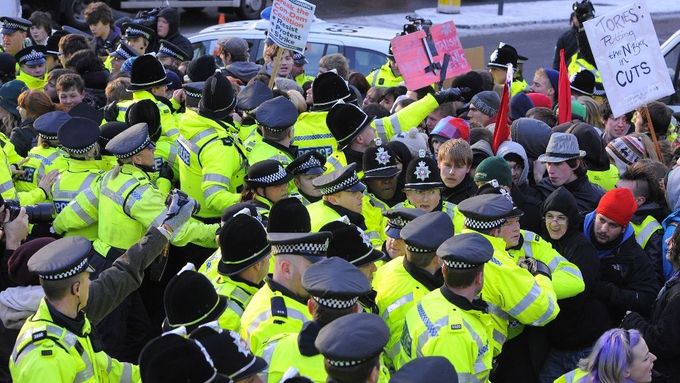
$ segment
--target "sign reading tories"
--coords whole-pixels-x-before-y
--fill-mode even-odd
[[[584,27],[614,116],[620,116],[643,105],[673,93],[673,87],[658,41],[651,17],[645,3],[641,1],[637,1],[585,22]]]
[[[274,0],[270,20],[270,28],[268,36],[275,44],[282,48],[303,54],[312,22],[314,18],[315,5],[303,0]]]

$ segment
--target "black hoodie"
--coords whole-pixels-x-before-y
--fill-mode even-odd
[[[548,211],[557,211],[568,217],[568,230],[560,239],[555,240],[550,237],[544,223],[542,227],[542,236],[549,241],[562,256],[579,267],[585,284],[585,291],[573,297],[559,300],[560,312],[556,318],[546,326],[548,339],[552,347],[564,350],[576,350],[592,345],[597,338],[605,331],[610,328],[610,320],[607,308],[602,302],[593,296],[592,289],[599,278],[600,262],[596,251],[592,244],[587,240],[581,230],[581,219],[575,198],[565,187],[559,187],[547,197],[544,203],[542,217]]]
[[[193,51],[191,42],[183,35],[179,32],[180,26],[180,18],[178,10],[175,8],[162,8],[159,12],[158,17],[162,17],[168,21],[169,25],[169,30],[167,36],[163,38],[158,36],[146,52],[157,52],[160,46],[160,40],[166,40],[182,49],[186,53],[190,56]]]

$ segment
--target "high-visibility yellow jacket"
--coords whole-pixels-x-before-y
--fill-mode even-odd
[[[125,122],[125,115],[129,107],[138,101],[147,99],[155,102],[159,110],[161,118],[161,124],[162,134],[175,139],[179,133],[179,114],[177,114],[166,104],[160,101],[148,90],[139,90],[132,93],[132,100],[125,100],[117,103],[118,113],[116,120],[118,121]]]
[[[650,215],[645,218],[640,224],[636,224],[631,222],[635,235],[635,239],[638,244],[644,249],[654,233],[658,231],[663,229],[661,225],[654,217]]]
[[[15,177],[15,186],[18,191],[29,191],[37,188],[41,178],[53,170],[61,171],[66,168],[66,162],[64,153],[60,148],[36,146],[29,151],[26,162],[20,166],[20,170],[24,170],[24,174]]]
[[[371,86],[372,87],[382,87],[384,88],[395,87],[403,84],[404,81],[402,76],[396,76],[393,72],[388,61],[380,67],[370,72],[366,79]]]

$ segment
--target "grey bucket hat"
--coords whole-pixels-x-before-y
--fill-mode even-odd
[[[572,159],[585,157],[586,151],[580,150],[576,136],[570,133],[553,133],[550,137],[545,153],[538,157],[538,161],[552,163],[563,162]]]

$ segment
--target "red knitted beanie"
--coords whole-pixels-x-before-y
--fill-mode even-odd
[[[636,210],[637,210],[637,205],[630,190],[625,188],[617,188],[609,191],[604,194],[595,210],[599,214],[600,214],[622,226],[627,226]]]

